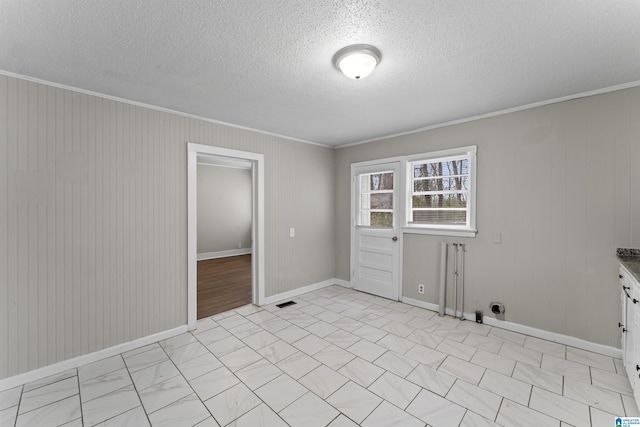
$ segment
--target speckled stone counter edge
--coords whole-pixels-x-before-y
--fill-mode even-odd
[[[616,254],[621,263],[634,277],[636,281],[640,282],[640,249],[621,248],[617,248]]]
[[[616,253],[617,257],[640,257],[640,249],[621,248],[617,248]]]

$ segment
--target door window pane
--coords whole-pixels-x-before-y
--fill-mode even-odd
[[[389,228],[393,226],[393,212],[371,212],[371,227],[380,227]]]
[[[394,195],[393,191],[394,185],[394,171],[363,174],[359,175],[358,179],[360,190],[359,200],[360,204],[359,209],[358,222],[358,226],[387,228],[393,227],[394,221]]]
[[[393,209],[393,193],[384,193],[382,194],[371,194],[371,209]]]

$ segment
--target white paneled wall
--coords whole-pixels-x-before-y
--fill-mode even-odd
[[[333,150],[275,137],[0,75],[0,379],[182,325],[187,323],[186,142],[194,142],[266,154],[266,296],[270,296],[334,277],[333,234],[304,237],[319,224],[334,229],[334,200],[308,200],[306,190],[315,187],[315,193],[329,194],[333,188]],[[288,238],[288,228],[295,223],[302,233],[294,239]],[[296,264],[296,258],[313,258],[313,262]],[[306,203],[311,215],[299,211],[301,203]]]

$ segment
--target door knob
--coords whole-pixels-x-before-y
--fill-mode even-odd
[[[392,239],[394,242],[398,240],[398,237],[397,236],[393,236]]]

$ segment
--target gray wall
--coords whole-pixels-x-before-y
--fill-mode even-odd
[[[334,230],[334,150],[70,91],[0,75],[0,379],[175,327],[187,324],[187,141],[265,154],[265,271],[267,297],[334,277],[334,236],[326,230]],[[296,238],[289,238],[289,227],[296,227]]]
[[[404,235],[404,296],[436,304],[440,241],[461,242],[467,245],[465,277],[467,310],[482,309],[487,315],[489,303],[495,299],[506,304],[506,320],[619,348],[619,291],[615,247],[640,247],[640,87],[566,102],[341,149],[336,151],[336,270],[338,279],[349,280],[350,163],[470,145],[478,145],[477,238],[445,238],[437,236]],[[417,294],[416,283],[427,284],[427,293]],[[494,233],[502,233],[502,244],[494,243]]]
[[[198,189],[197,196],[198,223],[197,254],[243,249],[251,249],[252,207],[252,170],[201,164],[197,164]]]

